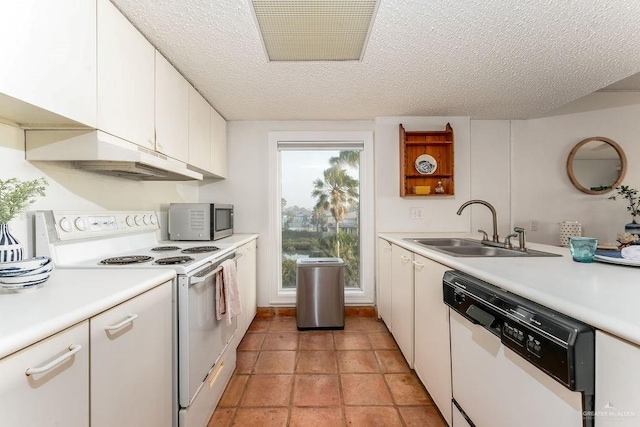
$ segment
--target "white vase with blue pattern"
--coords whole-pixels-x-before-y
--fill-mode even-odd
[[[0,262],[8,262],[19,261],[23,259],[23,247],[19,242],[10,232],[7,224],[0,224]]]

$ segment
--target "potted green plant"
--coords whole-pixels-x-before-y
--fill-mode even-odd
[[[617,193],[609,197],[609,199],[616,200],[619,196],[628,201],[627,211],[631,213],[633,221],[625,226],[625,232],[637,235],[640,234],[640,224],[637,223],[636,218],[640,213],[640,199],[638,196],[638,190],[628,187],[630,186],[621,185],[615,189]]]
[[[23,250],[22,246],[9,231],[8,224],[14,217],[35,201],[35,196],[45,196],[45,188],[48,184],[44,178],[41,178],[29,181],[21,181],[16,178],[11,178],[4,180],[0,178],[0,262],[20,261],[23,257]]]

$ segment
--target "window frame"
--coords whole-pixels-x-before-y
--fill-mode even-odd
[[[271,267],[269,273],[269,305],[295,305],[296,294],[295,289],[282,288],[281,277],[282,226],[281,221],[281,162],[278,148],[279,144],[293,144],[300,149],[340,149],[358,143],[362,145],[359,168],[360,172],[360,288],[345,288],[345,304],[354,305],[373,304],[375,296],[374,283],[374,161],[373,132],[367,131],[294,131],[290,132],[269,132],[268,164],[269,186],[269,263]]]

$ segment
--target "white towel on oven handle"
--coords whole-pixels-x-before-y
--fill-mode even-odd
[[[221,265],[222,269],[217,278],[216,283],[216,316],[219,321],[226,315],[226,321],[229,326],[232,322],[232,317],[236,316],[242,313],[241,301],[237,279],[237,274],[235,261],[231,260],[225,260]]]

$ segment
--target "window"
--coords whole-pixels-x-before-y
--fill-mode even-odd
[[[270,304],[288,304],[295,302],[296,264],[297,259],[307,257],[341,257],[345,262],[345,303],[373,303],[373,152],[371,132],[271,132],[269,136],[270,146],[269,170],[271,207],[270,248]]]
[[[281,279],[282,288],[296,288],[296,263],[298,259],[312,257],[339,257],[345,261],[345,286],[351,288],[360,288],[360,232],[359,209],[360,177],[359,173],[360,155],[359,150],[302,150],[294,148],[280,150],[281,177],[281,258],[282,262]]]

